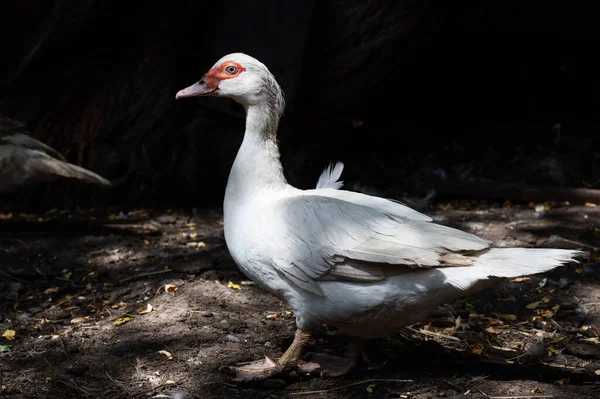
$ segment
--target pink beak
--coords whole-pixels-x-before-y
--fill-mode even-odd
[[[214,94],[218,91],[218,87],[211,88],[207,83],[211,83],[204,78],[202,80],[190,86],[179,91],[176,95],[176,99],[199,96],[205,96]]]

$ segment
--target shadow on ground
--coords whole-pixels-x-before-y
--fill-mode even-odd
[[[372,364],[340,380],[283,376],[258,385],[234,385],[218,367],[281,354],[293,337],[294,317],[285,305],[256,287],[241,274],[229,256],[222,236],[222,217],[218,210],[191,214],[183,211],[141,210],[126,212],[87,211],[0,215],[0,330],[15,330],[15,340],[0,340],[0,397],[96,397],[127,398],[179,393],[185,397],[214,398],[270,398],[293,397],[328,398],[407,398],[512,396],[599,397],[600,351],[598,313],[600,306],[600,274],[596,266],[600,212],[590,207],[555,207],[541,213],[527,207],[505,208],[478,204],[450,203],[427,210],[441,222],[462,228],[491,239],[501,246],[545,246],[587,249],[591,259],[548,273],[501,284],[474,297],[461,299],[438,309],[429,320],[368,344]],[[308,350],[344,354],[346,340],[334,328],[321,328]]]

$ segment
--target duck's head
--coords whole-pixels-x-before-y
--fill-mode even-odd
[[[283,102],[283,96],[280,88],[272,74],[264,64],[252,57],[243,53],[233,53],[223,57],[206,73],[202,77],[198,82],[176,93],[176,99],[199,96],[216,96],[232,98],[237,102],[247,107],[248,106],[263,103],[268,103],[278,106],[272,102]]]

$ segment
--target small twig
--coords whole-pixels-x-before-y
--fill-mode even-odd
[[[122,389],[124,393],[131,397],[132,397],[131,393],[125,388],[123,383],[117,380],[113,377],[105,370],[95,362],[90,360],[91,363],[104,372],[108,379],[112,382],[118,387]]]
[[[59,334],[59,338],[67,360],[70,360],[70,358],[65,344],[63,339],[62,335]]]
[[[539,362],[542,364],[549,367],[559,368],[573,370],[584,370],[584,368],[582,367],[569,366],[567,365],[559,364],[551,362]]]
[[[485,376],[475,377],[470,380],[469,382],[471,383],[483,380],[488,378],[490,376],[488,375]]]
[[[550,399],[555,397],[551,395],[541,395],[511,396],[491,396],[483,392],[481,389],[477,388],[478,391],[488,399]]]
[[[327,393],[339,390],[346,388],[364,384],[375,382],[402,382],[406,383],[409,382],[413,382],[413,380],[389,379],[367,379],[369,380],[360,381],[333,388],[324,390],[307,391],[297,392],[290,393],[290,395],[307,395],[316,394]]]
[[[561,237],[560,238],[561,240],[565,242],[566,242],[583,247],[591,249],[595,251],[596,251],[600,250],[600,248],[584,243],[577,241],[568,239]]]
[[[440,338],[448,339],[456,341],[460,341],[460,339],[456,337],[443,334],[435,332],[422,329],[421,330],[417,330],[410,327],[405,327],[408,329],[414,332],[424,334],[422,335],[427,335]]]
[[[0,270],[0,274],[2,274],[16,281],[24,283],[27,283],[27,281],[18,278],[13,276],[8,273],[4,272],[5,271]]]
[[[62,377],[61,378],[56,380],[56,381],[61,383],[82,393],[87,397],[95,397],[95,395],[93,395],[88,392],[84,389],[80,387],[72,380],[67,380],[66,378]],[[60,371],[50,364],[48,360],[44,357],[44,361],[48,364],[49,367],[57,373],[57,375],[63,375]]]
[[[85,294],[85,291],[72,295],[70,295],[69,298],[67,298],[53,305],[49,308],[44,311],[49,311],[65,303],[70,301],[75,297]]]
[[[463,392],[464,390],[464,389],[455,384],[451,383],[451,382],[444,379],[442,381],[448,384],[456,389],[460,392]]]
[[[477,388],[476,388],[481,394],[487,398],[489,398],[489,395],[483,392],[481,389]]]
[[[492,399],[541,399],[539,398],[545,399],[554,398],[554,396],[550,395],[542,395],[538,396],[487,396],[487,398]]]
[[[131,276],[121,280],[120,281],[121,284],[127,281],[135,279],[154,275],[171,272],[174,271],[169,269],[170,270],[162,270],[144,273],[133,276]]]

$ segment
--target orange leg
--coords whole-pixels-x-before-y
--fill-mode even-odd
[[[239,381],[248,381],[265,379],[275,375],[289,368],[296,367],[303,353],[304,349],[310,338],[311,332],[309,331],[297,329],[295,335],[294,340],[290,346],[278,360],[274,361],[267,356],[264,360],[258,361],[242,366],[233,366],[228,369],[234,373],[234,380]]]

